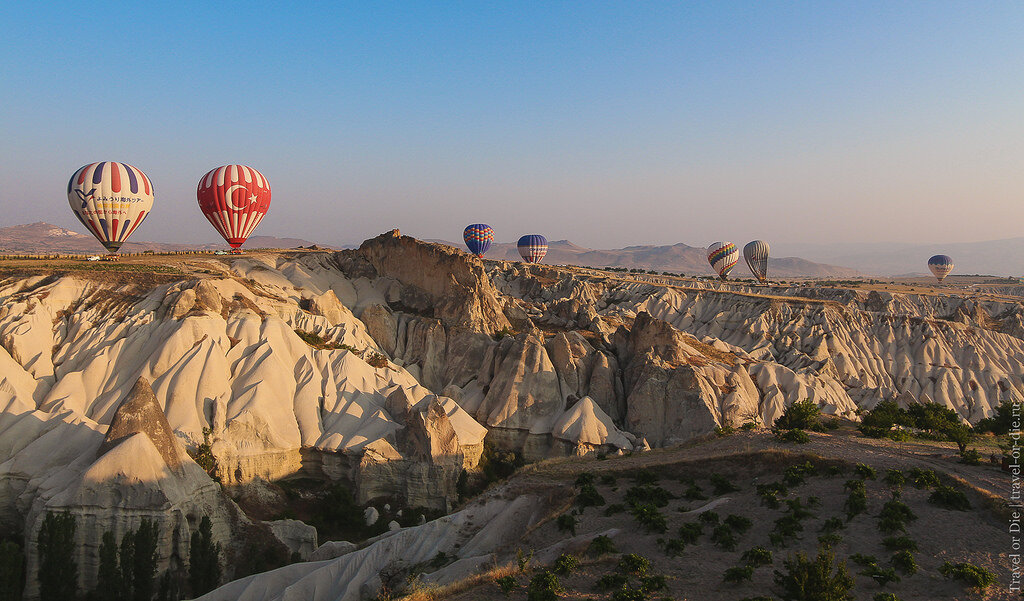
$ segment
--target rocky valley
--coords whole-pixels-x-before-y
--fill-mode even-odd
[[[641,462],[746,427],[747,455],[777,444],[765,432],[795,402],[808,401],[848,425],[885,400],[903,407],[936,402],[971,424],[990,416],[1000,403],[1024,400],[1024,308],[1016,290],[824,285],[762,286],[584,268],[482,260],[457,250],[394,233],[374,237],[352,251],[258,251],[240,256],[159,256],[86,268],[82,262],[12,261],[0,271],[0,532],[24,547],[26,599],[39,598],[39,533],[48,514],[74,515],[78,591],[95,590],[104,533],[119,539],[145,521],[157,525],[156,566],[173,597],[190,597],[188,577],[193,539],[205,517],[221,552],[223,585],[206,599],[374,599],[403,566],[419,565],[430,583],[449,584],[510,557],[525,538],[551,529],[553,516],[573,497],[572,483],[524,475],[477,496],[499,454],[509,453],[521,462]],[[354,541],[312,525],[320,492],[343,489],[370,528]],[[998,496],[1002,475],[986,479],[960,474],[978,500]],[[569,540],[537,553],[545,563],[583,542]],[[620,526],[597,522],[588,540]],[[970,542],[976,552],[995,553],[981,541]],[[253,562],[253,556],[282,558],[276,564]],[[694,457],[675,457],[652,465],[672,465]],[[815,437],[823,455],[836,451]]]

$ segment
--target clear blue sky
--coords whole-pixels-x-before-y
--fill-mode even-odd
[[[209,3],[7,3],[0,7],[5,36],[0,45],[0,226],[42,220],[82,230],[68,208],[64,189],[71,172],[90,161],[115,160],[132,163],[148,173],[157,191],[154,212],[133,236],[139,240],[213,241],[218,237],[198,211],[194,190],[199,177],[212,167],[238,161],[263,170],[273,186],[273,206],[257,233],[300,236],[320,242],[356,242],[395,227],[421,237],[458,240],[466,223],[487,221],[505,242],[531,231],[596,247],[684,242],[702,246],[714,240],[867,241],[965,241],[1024,236],[1024,2],[674,2],[670,3],[520,2]]]

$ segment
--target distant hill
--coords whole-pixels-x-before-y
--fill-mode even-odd
[[[549,242],[549,251],[543,262],[555,264],[569,264],[593,267],[637,268],[647,270],[666,271],[691,275],[714,275],[706,257],[706,249],[699,247],[692,247],[682,243],[665,246],[632,246],[620,249],[597,250],[583,247],[566,240]],[[799,257],[772,257],[768,273],[774,278],[799,277],[858,277],[864,275],[854,269],[812,262]],[[509,243],[495,243],[487,253],[487,258],[507,260],[521,260],[516,245]],[[750,277],[750,273],[741,256],[740,262],[733,270],[733,277]],[[463,245],[445,241],[438,242],[464,249]]]
[[[82,253],[102,253],[106,251],[93,236],[83,234],[44,222],[31,223],[0,228],[0,253],[15,254]],[[200,244],[181,244],[139,241],[128,241],[122,247],[122,252],[142,252],[148,250],[159,252],[183,250],[216,250],[229,248],[224,242],[215,242]],[[315,243],[297,238],[280,238],[272,236],[251,236],[246,243],[246,248],[295,248],[301,246],[309,247]]]
[[[878,243],[816,244],[778,244],[781,250],[820,261],[847,265],[864,273],[889,276],[930,275],[927,266],[927,259],[936,254],[945,254],[951,256],[955,264],[953,275],[980,274],[1015,277],[1024,275],[1024,237],[1016,238],[966,243],[935,244]]]

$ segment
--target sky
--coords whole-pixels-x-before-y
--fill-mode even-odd
[[[355,243],[396,227],[417,237],[458,240],[466,223],[488,222],[503,243],[533,232],[595,248],[755,239],[814,244],[838,242],[966,242],[1024,236],[1024,2],[526,2],[86,3],[58,2],[0,4],[0,198],[0,226],[46,221],[85,233],[66,203],[66,181],[82,164],[108,160],[127,162],[146,172],[157,191],[154,209],[132,239],[194,243],[218,239],[197,208],[197,180],[212,167],[238,162],[261,169],[273,186],[273,203],[257,234],[300,237],[322,243]]]

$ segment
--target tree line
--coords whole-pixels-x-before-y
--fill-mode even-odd
[[[189,564],[186,576],[168,569],[157,579],[159,528],[154,521],[143,519],[137,530],[125,532],[119,544],[112,531],[105,532],[100,545],[95,589],[79,595],[79,566],[76,557],[76,518],[68,512],[57,513],[47,512],[37,537],[39,597],[41,601],[150,601],[175,601],[187,594],[197,597],[217,587],[221,579],[220,563],[221,545],[212,541],[212,522],[205,515],[191,538]],[[0,599],[15,601],[21,600],[26,578],[24,550],[18,540],[0,541]]]

